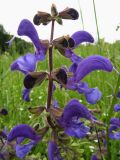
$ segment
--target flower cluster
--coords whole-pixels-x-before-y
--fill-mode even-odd
[[[100,70],[108,72],[112,72],[113,68],[111,61],[107,58],[103,56],[99,55],[95,55],[89,56],[85,58],[77,55],[74,51],[74,49],[84,42],[94,43],[94,39],[91,34],[86,31],[78,31],[74,33],[70,36],[69,35],[60,37],[53,39],[54,27],[55,21],[61,25],[63,19],[74,20],[78,19],[79,15],[75,9],[71,8],[67,8],[60,12],[58,12],[55,5],[52,5],[51,10],[51,14],[44,12],[38,11],[38,13],[34,16],[33,21],[36,26],[41,24],[46,25],[52,21],[51,36],[50,40],[41,40],[33,24],[27,19],[23,19],[20,23],[17,32],[19,36],[26,36],[30,38],[35,48],[35,53],[28,53],[25,55],[20,57],[11,64],[11,70],[13,71],[18,70],[24,74],[24,78],[23,82],[24,88],[22,91],[22,98],[26,101],[30,101],[30,91],[35,87],[40,85],[44,80],[48,80],[48,89],[47,106],[41,106],[32,108],[28,108],[30,112],[38,116],[40,116],[43,112],[47,112],[46,113],[45,127],[38,129],[33,128],[26,124],[20,124],[16,126],[11,129],[10,133],[6,134],[7,139],[6,144],[12,146],[15,150],[17,157],[24,158],[30,151],[34,146],[40,142],[49,130],[51,135],[48,142],[48,156],[49,160],[61,160],[63,159],[62,155],[60,151],[65,148],[64,138],[74,137],[80,139],[87,137],[91,131],[91,126],[99,122],[89,109],[84,105],[80,103],[77,99],[71,99],[63,109],[57,105],[57,101],[54,101],[54,96],[53,94],[56,88],[55,83],[57,82],[61,87],[65,87],[65,89],[77,91],[80,94],[84,94],[85,97],[88,103],[95,104],[101,99],[102,95],[101,91],[97,88],[90,88],[87,82],[82,81],[85,77],[93,71]],[[58,69],[53,69],[53,65],[52,60],[53,49],[57,49],[61,55],[70,60],[72,64],[68,69],[62,66]],[[113,134],[112,131],[119,127],[120,127],[119,119],[111,119],[110,133],[109,137],[115,139],[119,137],[120,133]],[[49,66],[48,71],[38,71],[36,67],[38,62],[44,60],[48,54],[49,58]],[[26,139],[30,139],[28,143],[23,143]],[[4,158],[5,153],[1,153],[0,156]],[[118,107],[115,108],[118,110]],[[62,133],[62,136],[59,135]],[[92,158],[95,159],[95,156]]]

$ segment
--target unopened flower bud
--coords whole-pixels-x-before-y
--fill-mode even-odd
[[[58,12],[55,4],[52,4],[51,9],[51,13],[52,17],[56,17],[58,14]]]
[[[78,11],[72,8],[68,8],[67,6],[67,8],[63,10],[63,11],[59,13],[59,16],[63,19],[69,19],[74,20],[78,19],[79,15],[79,13],[77,12]]]
[[[49,13],[38,11],[38,13],[34,16],[33,21],[35,25],[40,25],[42,22],[43,25],[47,25],[51,20],[51,15]]]

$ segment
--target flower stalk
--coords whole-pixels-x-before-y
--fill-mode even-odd
[[[52,42],[54,34],[54,26],[55,20],[54,19],[52,20],[51,31],[50,41],[49,54],[48,64],[49,63],[48,65],[49,69],[49,76],[48,81],[49,79],[48,91],[47,106],[47,108],[50,108],[51,103],[52,93],[53,81],[52,77],[51,73],[52,75],[53,65],[53,47]]]

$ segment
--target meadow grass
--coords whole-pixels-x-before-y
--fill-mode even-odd
[[[4,52],[6,53],[0,56],[0,75],[1,73],[0,80],[0,107],[3,107],[7,109],[9,113],[8,115],[0,118],[0,128],[2,129],[6,126],[8,131],[17,124],[25,123],[33,126],[36,122],[40,123],[40,127],[44,126],[44,116],[35,117],[29,113],[27,108],[31,106],[32,107],[46,104],[47,94],[47,81],[43,82],[41,86],[34,88],[30,96],[32,101],[28,102],[24,102],[21,97],[21,92],[23,87],[23,83],[24,75],[18,71],[12,72],[10,70],[10,64],[20,55],[16,53],[11,56],[8,52]],[[84,79],[82,80],[88,82],[90,87],[94,87],[98,86],[103,94],[102,99],[95,105],[91,105],[87,103],[83,95],[79,94],[76,92],[63,89],[62,92],[58,84],[58,87],[54,94],[55,99],[59,102],[60,107],[64,107],[71,98],[76,98],[79,100],[89,108],[97,108],[101,110],[101,114],[94,114],[100,121],[106,122],[106,117],[107,111],[111,101],[111,95],[114,91],[118,75],[115,71],[111,73],[100,71],[93,72]],[[120,47],[118,42],[118,45],[114,44],[101,43],[102,45],[102,55],[110,58],[113,64],[119,72],[120,69],[119,61],[120,59]],[[98,54],[99,50],[97,44],[95,45],[85,44],[87,45],[82,45],[74,51],[78,54],[84,57],[84,58],[90,55]],[[89,160],[92,153],[92,151],[88,146],[96,146],[96,143],[88,142],[86,139],[78,141],[76,139],[75,142],[78,145],[81,154],[85,156],[85,160]],[[54,68],[58,68],[62,66],[69,67],[71,63],[69,59],[67,59],[58,53],[58,51],[54,50]],[[37,159],[46,160],[46,151],[47,143],[43,142],[47,140],[43,140],[38,146],[34,148],[32,153],[41,158]],[[112,160],[116,160],[117,155],[119,152],[116,146],[120,145],[118,141],[113,141],[111,146],[112,150]],[[37,70],[47,70],[48,66],[48,60],[46,57],[46,61],[40,62],[37,66]],[[88,151],[85,154],[84,150]],[[119,104],[119,99],[118,102]]]

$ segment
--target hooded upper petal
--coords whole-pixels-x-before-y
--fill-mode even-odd
[[[25,55],[20,57],[11,64],[11,69],[12,71],[17,70],[21,71],[22,73],[27,74],[29,72],[31,72],[35,70],[36,66],[37,59],[35,55],[30,53],[28,53]]]
[[[75,42],[75,47],[82,43],[83,42],[88,42],[93,43],[94,41],[94,39],[91,34],[85,31],[78,31],[74,33],[71,37]]]
[[[53,141],[49,141],[48,146],[48,159],[51,160],[62,160],[62,158],[59,151],[57,144]]]
[[[92,55],[94,56],[90,56],[84,59],[80,62],[74,75],[74,78],[76,82],[79,82],[81,80],[87,75],[93,71],[97,70],[101,70],[109,72],[111,72],[113,68],[112,64],[110,60],[102,56],[98,55]]]
[[[21,124],[16,126],[10,131],[10,133],[8,135],[8,141],[11,141],[19,137],[23,137],[28,138],[32,140],[37,140],[35,141],[40,140],[41,137],[38,135],[36,133],[33,128],[32,129],[29,125],[25,124]]]
[[[38,55],[39,60],[43,60],[45,57],[45,53],[46,55],[47,48],[46,46],[42,44],[40,40],[37,32],[33,24],[27,19],[23,19],[20,23],[18,29],[18,35],[23,36],[28,36],[31,40],[35,46],[37,50],[37,52],[39,56]]]
[[[65,126],[71,122],[72,122],[72,121],[74,117],[78,119],[81,118],[85,118],[89,120],[92,120],[93,117],[89,110],[82,104],[76,99],[72,99],[69,103],[68,101],[68,104],[65,106],[64,111],[62,115],[59,120],[60,123],[62,123],[60,124],[64,126],[65,124]]]

